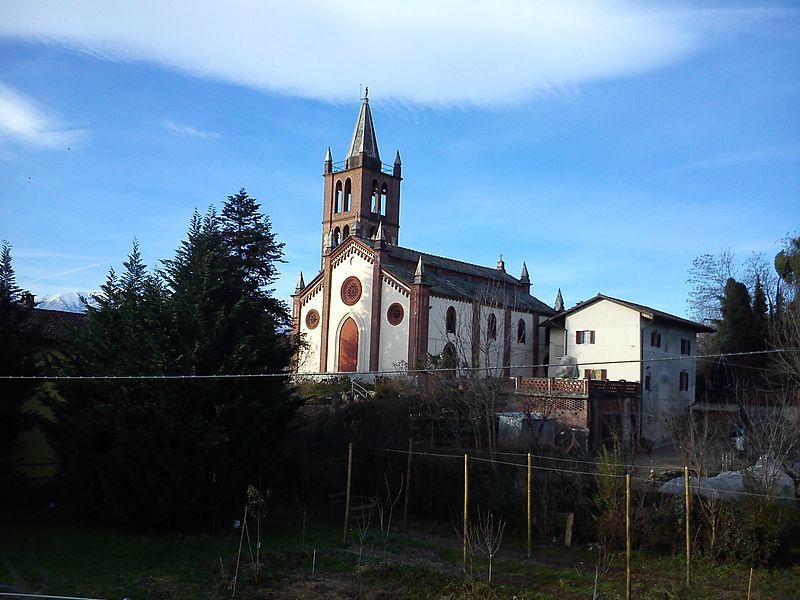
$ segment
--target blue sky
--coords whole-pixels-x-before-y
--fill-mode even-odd
[[[276,293],[287,298],[301,268],[309,281],[319,268],[323,156],[329,144],[336,160],[343,160],[357,114],[360,83],[368,83],[380,150],[387,163],[399,147],[404,164],[400,240],[403,246],[492,266],[501,252],[514,275],[526,259],[536,296],[551,304],[560,286],[568,306],[600,291],[685,315],[686,273],[695,255],[730,247],[743,259],[753,251],[774,255],[783,236],[800,229],[800,6],[790,3],[500,2],[490,10],[488,3],[370,3],[301,1],[288,6],[242,0],[225,5],[175,1],[164,14],[156,2],[139,2],[136,9],[82,0],[65,7],[56,2],[0,3],[0,237],[13,243],[18,282],[38,294],[97,289],[110,266],[120,267],[135,236],[149,265],[171,256],[185,232],[193,210],[217,204],[243,186],[261,201],[287,251]]]

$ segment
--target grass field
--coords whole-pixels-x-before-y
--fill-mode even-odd
[[[296,511],[276,509],[263,522],[263,564],[256,584],[246,538],[239,575],[237,598],[453,598],[582,599],[591,598],[596,553],[587,546],[569,548],[552,544],[535,546],[531,561],[525,558],[521,539],[508,535],[494,565],[495,581],[491,587],[486,584],[486,563],[476,559],[471,578],[465,578],[461,569],[461,549],[448,524],[416,523],[406,532],[398,531],[391,537],[388,562],[383,561],[383,547],[373,535],[361,549],[355,542],[341,544],[341,524],[332,520],[308,519],[305,547],[302,538],[302,518]],[[114,600],[230,598],[240,531],[231,529],[224,535],[129,533],[94,527],[35,512],[5,512],[0,525],[0,585],[26,592],[84,596]],[[699,599],[746,598],[748,569],[738,565],[719,565],[694,557],[692,595],[683,587],[684,558],[659,558],[635,553],[633,567],[634,598],[651,599],[694,598]],[[800,594],[800,566],[775,570],[756,570],[753,599],[797,598]],[[602,583],[603,598],[624,598],[624,555],[617,556]],[[315,574],[311,574],[314,549],[317,555]]]

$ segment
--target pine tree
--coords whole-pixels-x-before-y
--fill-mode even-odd
[[[4,241],[0,253],[0,373],[7,375],[31,375],[35,373],[35,342],[31,333],[25,331],[24,324],[31,308],[19,304],[24,292],[17,286],[12,260],[10,244]],[[28,382],[16,381],[1,381],[0,386],[0,466],[0,490],[13,490],[12,485],[18,481],[14,458],[19,446],[19,436],[33,425],[31,415],[23,409],[25,404],[36,388]]]
[[[283,261],[283,243],[279,243],[274,233],[268,216],[261,212],[260,205],[255,198],[250,197],[243,187],[237,194],[228,197],[223,206],[221,214],[221,225],[226,243],[234,255],[240,262],[247,279],[258,288],[263,289],[268,288],[278,277],[277,264]]]

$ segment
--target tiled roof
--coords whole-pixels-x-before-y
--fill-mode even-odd
[[[625,306],[650,317],[657,320],[667,321],[696,331],[702,333],[711,333],[716,330],[706,325],[668,313],[647,306],[598,293],[595,297],[579,303],[573,307],[552,316],[548,321],[552,323],[567,315],[577,311],[601,300],[607,300]]]
[[[87,321],[87,314],[34,308],[30,310],[22,324],[22,331],[45,341],[63,342],[71,338],[75,330],[84,327]]]
[[[537,312],[544,315],[550,315],[554,313],[553,309],[538,299],[522,291],[520,281],[514,277],[496,269],[429,254],[398,246],[390,246],[388,265],[383,265],[387,271],[408,285],[413,284],[416,265],[421,256],[424,267],[424,283],[430,286],[432,294],[441,296],[459,298],[469,301],[477,300],[497,302],[504,305]]]

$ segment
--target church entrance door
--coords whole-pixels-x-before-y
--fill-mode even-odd
[[[358,368],[358,356],[359,334],[358,328],[354,320],[349,316],[342,326],[339,336],[339,344],[338,367],[338,372],[356,372]]]

